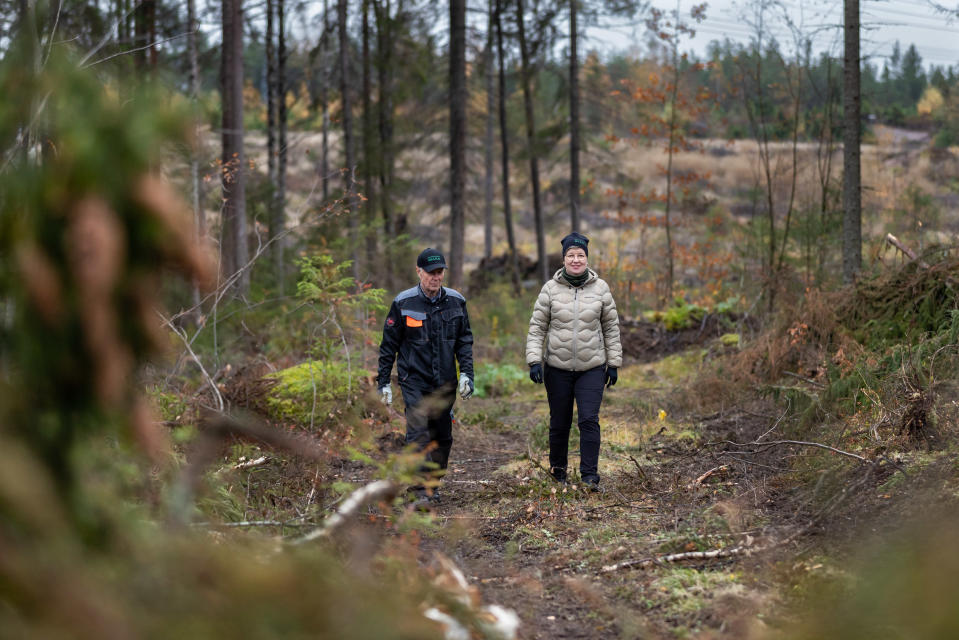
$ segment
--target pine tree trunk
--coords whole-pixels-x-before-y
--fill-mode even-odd
[[[449,264],[451,286],[458,287],[462,280],[463,273],[465,234],[465,157],[466,135],[466,102],[467,98],[465,49],[466,39],[466,0],[450,0],[450,61],[449,65],[450,87],[449,103],[450,107],[450,172],[451,194],[450,227],[451,235]]]
[[[132,55],[136,69],[142,71],[146,69],[147,62],[145,45],[146,46],[148,39],[148,22],[147,15],[149,11],[149,3],[154,0],[141,0],[137,4],[133,13],[134,31],[133,51]]]
[[[200,121],[198,116],[194,123],[194,146],[190,154],[191,202],[194,219],[194,227],[195,237],[198,242],[206,236],[206,223],[204,210],[201,205],[202,197],[201,193],[202,183],[200,179],[199,164],[202,153],[202,139],[200,133]],[[199,96],[199,67],[196,35],[198,27],[195,0],[187,0],[187,51],[189,63],[189,83],[191,100],[196,107]],[[195,313],[198,320],[202,313],[199,287],[194,283],[192,290]]]
[[[323,33],[321,37],[320,50],[323,77],[320,92],[320,98],[322,113],[322,143],[320,168],[322,183],[323,203],[329,203],[329,127],[330,121],[329,114],[328,91],[330,72],[328,50],[330,28],[329,19],[329,12],[327,0],[324,0],[323,11]]]
[[[493,64],[494,26],[494,6],[495,0],[488,0],[488,25],[486,45],[484,53],[484,59],[487,100],[486,125],[484,144],[484,161],[485,166],[484,185],[484,257],[488,259],[492,256],[493,234],[493,224],[494,168],[493,164],[495,92],[495,76]]]
[[[344,199],[346,204],[350,237],[350,248],[353,265],[353,276],[356,281],[360,281],[358,230],[358,216],[360,215],[354,193],[353,173],[355,168],[352,122],[352,108],[350,90],[350,77],[348,63],[348,52],[349,42],[347,32],[347,0],[338,0],[337,11],[338,16],[339,64],[340,85],[342,104],[342,118],[344,137]]]
[[[146,26],[147,40],[149,47],[147,51],[147,59],[151,77],[156,74],[158,66],[158,50],[156,45],[157,39],[157,18],[156,14],[157,4],[157,0],[142,0],[147,12],[146,17],[147,22]]]
[[[378,114],[379,154],[378,168],[380,189],[380,204],[385,235],[385,250],[388,267],[385,282],[389,290],[393,290],[395,285],[392,244],[390,240],[400,233],[399,226],[394,219],[392,205],[392,189],[394,170],[393,143],[393,123],[392,68],[394,40],[392,36],[391,5],[388,0],[381,2],[373,0],[377,33],[377,64],[379,91],[377,108]]]
[[[580,172],[579,157],[580,153],[579,78],[578,49],[577,0],[570,0],[570,58],[569,65],[570,119],[570,202],[571,227],[573,231],[580,231]]]
[[[376,206],[376,191],[373,179],[373,166],[375,162],[375,155],[373,143],[373,110],[371,98],[372,92],[371,76],[370,29],[369,13],[370,9],[370,0],[362,0],[362,73],[363,147],[363,189],[365,193],[364,210],[364,227],[367,269],[371,270],[376,261],[377,241],[374,225]]]
[[[501,146],[502,183],[504,216],[510,259],[512,280],[515,292],[518,296],[521,291],[516,241],[511,209],[509,170],[509,138],[506,99],[505,49],[502,28],[502,3],[507,0],[496,0],[495,14],[498,62],[498,102]]]
[[[123,51],[127,49],[129,45],[128,40],[128,34],[126,30],[127,23],[126,10],[125,6],[126,0],[114,0],[114,20],[116,24],[117,34],[117,43],[119,50]]]
[[[672,172],[677,130],[677,105],[679,78],[679,65],[678,44],[673,41],[672,60],[673,70],[672,87],[670,102],[670,117],[668,126],[669,136],[668,143],[666,177],[665,220],[664,225],[666,238],[667,268],[667,278],[665,290],[665,305],[669,305],[672,299],[675,275],[674,270],[674,252],[672,235],[671,212],[673,196],[672,191]]]
[[[843,105],[844,109],[843,196],[844,220],[843,224],[842,247],[843,281],[847,284],[853,283],[861,267],[861,187],[860,144],[860,25],[859,0],[844,0],[844,78]]]
[[[521,55],[521,70],[527,137],[527,148],[529,157],[530,173],[533,196],[533,208],[538,260],[540,268],[540,276],[544,282],[548,280],[550,276],[546,253],[544,227],[540,197],[540,189],[538,161],[535,137],[536,131],[532,92],[532,72],[528,45],[525,32],[525,20],[523,0],[517,0],[517,23]]]
[[[245,295],[249,288],[248,255],[246,243],[245,182],[245,158],[243,144],[243,21],[242,0],[223,0],[223,39],[221,60],[222,110],[222,190],[223,194],[221,252],[224,275],[229,278],[239,273],[234,287],[236,295]]]
[[[270,224],[271,236],[273,240],[271,247],[278,295],[283,295],[285,270],[284,247],[286,178],[287,170],[288,151],[287,136],[288,112],[286,104],[286,72],[288,55],[286,46],[285,13],[285,0],[274,0],[277,13],[277,68],[276,87],[273,93],[277,104],[276,111],[278,130],[277,158],[275,195]]]
[[[277,103],[276,96],[276,43],[274,24],[275,9],[273,0],[265,0],[266,18],[265,49],[266,65],[266,90],[267,124],[266,131],[267,179],[271,192],[271,198],[268,203],[269,218],[272,219],[275,206],[276,172],[277,149],[276,144]]]

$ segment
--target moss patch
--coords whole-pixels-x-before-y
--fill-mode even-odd
[[[371,376],[370,372],[364,369],[348,369],[343,363],[311,360],[271,374],[266,378],[276,382],[265,400],[272,416],[277,419],[303,425],[320,422],[335,410],[336,405],[342,403],[344,398],[357,394],[360,379]]]

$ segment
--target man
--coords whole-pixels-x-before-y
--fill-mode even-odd
[[[383,403],[392,404],[391,372],[396,359],[400,387],[406,407],[406,443],[415,443],[421,451],[436,443],[426,454],[426,460],[436,464],[440,470],[446,470],[452,443],[452,408],[457,390],[463,399],[470,398],[474,389],[472,348],[473,340],[464,296],[457,291],[441,286],[447,266],[442,253],[432,248],[427,248],[417,258],[416,269],[420,284],[400,293],[393,301],[385,321],[380,349],[377,383]],[[415,490],[421,500],[428,494],[421,486]],[[457,380],[457,361],[459,365],[459,376]]]

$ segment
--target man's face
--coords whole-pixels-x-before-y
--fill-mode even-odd
[[[446,269],[439,268],[429,272],[417,266],[416,270],[420,280],[421,287],[426,294],[431,297],[435,296],[441,288]]]

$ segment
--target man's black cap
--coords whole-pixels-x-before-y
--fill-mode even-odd
[[[447,268],[444,256],[440,251],[432,248],[427,248],[418,255],[416,266],[428,272],[434,271],[440,268]]]

